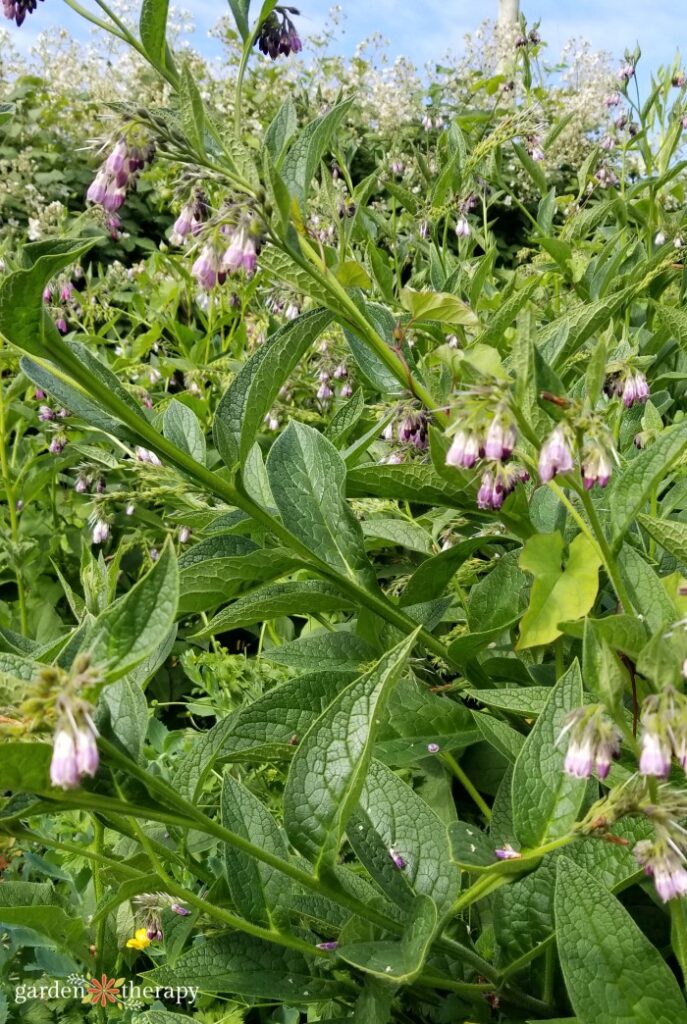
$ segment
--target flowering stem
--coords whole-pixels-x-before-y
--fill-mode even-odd
[[[445,753],[441,755],[441,759],[449,768],[454,776],[461,784],[471,797],[482,813],[487,820],[491,819],[492,813],[491,809],[485,801],[472,782],[456,760],[450,753]]]
[[[96,953],[96,976],[101,976],[103,965],[103,958],[105,943],[105,932],[106,920],[103,918],[97,922],[96,931],[95,945]],[[103,856],[104,830],[102,822],[93,814],[94,841],[93,843],[95,856],[99,858]],[[100,867],[95,867],[93,871],[93,877],[94,895],[96,906],[101,902],[103,895],[103,888]]]
[[[89,849],[77,844],[56,840],[51,837],[42,835],[21,827],[19,828],[12,828],[11,833],[17,839],[85,858],[119,873],[125,878],[134,879],[143,876],[143,872],[133,868],[120,861]]]
[[[4,391],[0,383],[0,471],[6,496],[12,541],[15,551],[14,558],[16,583],[21,625],[21,631],[24,636],[28,635],[28,625],[25,590],[21,567],[21,559],[18,552],[19,538],[19,530],[16,503],[16,497],[7,458],[6,427]]]

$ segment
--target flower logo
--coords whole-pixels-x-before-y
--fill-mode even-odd
[[[93,1005],[99,1005],[104,1008],[108,1003],[113,1004],[117,1002],[120,992],[121,979],[109,979],[106,974],[103,974],[100,980],[92,978],[87,992],[87,996]]]

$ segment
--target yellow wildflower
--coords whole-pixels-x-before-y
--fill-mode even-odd
[[[147,928],[141,928],[136,930],[134,937],[127,940],[125,947],[140,950],[144,950],[151,944],[151,940],[148,936]]]

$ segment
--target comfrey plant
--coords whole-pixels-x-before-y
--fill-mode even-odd
[[[294,9],[229,0],[242,53],[230,85],[232,110],[218,110],[166,36],[167,2],[143,0],[138,35],[106,4],[67,3],[132,48],[161,81],[158,104],[116,103],[117,124],[72,234],[7,251],[0,286],[2,479],[6,560],[0,614],[1,925],[9,937],[2,979],[54,968],[111,980],[128,971],[159,987],[200,989],[202,1006],[111,1006],[114,1018],[160,1024],[171,1018],[432,1024],[438,1020],[687,1022],[681,983],[687,970],[687,696],[687,468],[684,168],[679,158],[687,107],[678,67],[659,80],[642,108],[630,98],[638,60],[625,59],[609,109],[638,123],[610,148],[589,141],[589,159],[561,187],[546,158],[565,123],[542,127],[531,78],[541,38],[523,23],[512,46],[513,68],[490,83],[491,113],[474,119],[436,90],[394,163],[354,124],[352,97],[322,108],[320,90],[285,99],[266,125],[253,112],[251,62],[299,54]],[[145,262],[102,270],[92,254],[107,217],[124,209],[156,174],[168,228]],[[38,959],[34,934],[59,951]],[[505,243],[517,225],[519,252]]]

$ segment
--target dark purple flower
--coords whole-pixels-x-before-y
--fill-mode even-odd
[[[393,863],[395,868],[399,870],[403,870],[407,866],[404,858],[392,847],[388,851],[390,857]]]
[[[15,21],[18,27],[22,25],[25,19],[27,13],[31,13],[37,9],[37,0],[2,0],[3,6],[3,12],[6,18]]]

